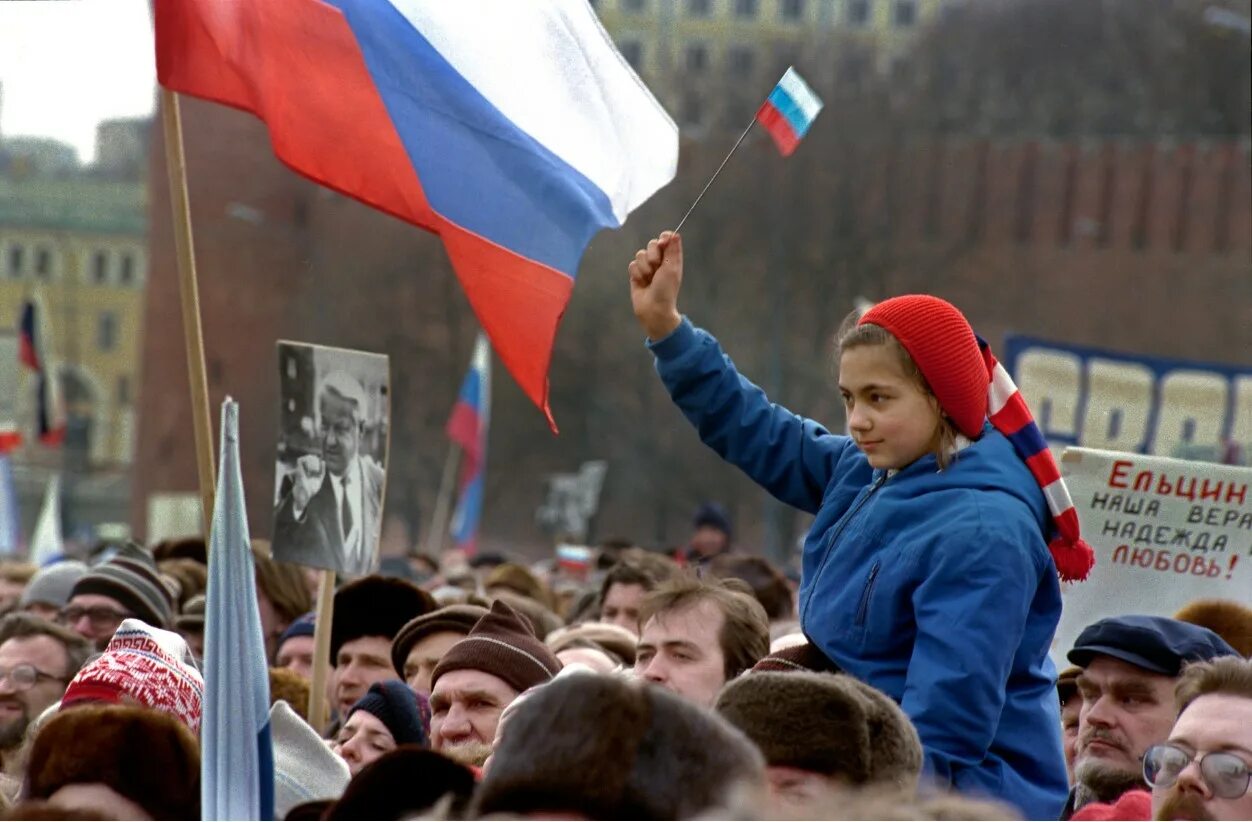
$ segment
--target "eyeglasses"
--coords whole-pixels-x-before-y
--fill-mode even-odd
[[[31,664],[20,664],[10,669],[0,668],[0,681],[8,681],[14,690],[27,690],[43,679],[55,681],[65,681],[65,677],[60,677],[40,671]]]
[[[1209,752],[1197,759],[1202,777],[1214,796],[1225,799],[1236,799],[1247,793],[1252,776],[1248,765],[1235,754],[1223,752]],[[1168,788],[1175,784],[1183,770],[1195,759],[1193,755],[1180,748],[1170,744],[1158,744],[1149,748],[1143,757],[1143,775],[1148,784],[1153,787]]]
[[[73,606],[63,609],[60,613],[60,618],[63,623],[72,626],[86,616],[92,624],[98,627],[116,626],[123,620],[129,618],[132,614],[103,606],[86,608],[79,606]]]

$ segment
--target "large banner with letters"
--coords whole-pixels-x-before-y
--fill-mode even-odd
[[[1084,627],[1104,617],[1132,613],[1170,616],[1191,600],[1202,598],[1233,599],[1252,606],[1252,468],[1079,448],[1066,448],[1060,465],[1079,516],[1083,536],[1094,548],[1097,564],[1085,582],[1063,585],[1064,608],[1053,646],[1054,662],[1064,668],[1064,656]]]
[[[1003,363],[1018,384],[1045,437],[1054,448],[1073,446],[1252,465],[1252,364],[1239,367],[1189,361],[1137,356],[1013,335],[1007,338]]]

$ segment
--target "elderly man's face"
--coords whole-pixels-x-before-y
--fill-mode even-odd
[[[322,394],[319,403],[321,417],[320,429],[323,458],[329,471],[336,476],[342,476],[351,460],[356,456],[359,444],[360,426],[354,413],[355,403],[328,391]]]

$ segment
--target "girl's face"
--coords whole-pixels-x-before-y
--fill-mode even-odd
[[[934,448],[941,418],[937,401],[904,372],[896,352],[886,345],[859,345],[842,352],[840,363],[839,387],[845,403],[850,433],[875,469],[899,469],[907,466]]]

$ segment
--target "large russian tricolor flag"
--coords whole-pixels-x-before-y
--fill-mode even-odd
[[[462,449],[462,461],[458,492],[458,501],[450,526],[450,533],[456,547],[471,554],[476,550],[476,541],[483,500],[483,490],[491,398],[491,346],[486,337],[481,333],[477,339],[472,360],[446,428],[449,438]]]
[[[756,121],[761,123],[773,138],[780,152],[788,157],[796,148],[809,129],[823,106],[822,102],[794,69],[790,66],[756,114]]]
[[[503,362],[527,394],[549,417],[547,372],[558,322],[568,301],[580,259],[590,238],[602,228],[615,227],[676,173],[678,129],[616,49],[587,2],[567,0],[155,0],[158,81],[168,89],[216,101],[254,113],[267,123],[276,155],[300,174],[439,235],[472,305]]]
[[[33,372],[36,380],[36,424],[39,441],[46,445],[59,445],[65,438],[65,419],[55,375],[49,366],[45,342],[45,324],[41,307],[34,299],[27,299],[23,305],[19,329],[20,361]]]

